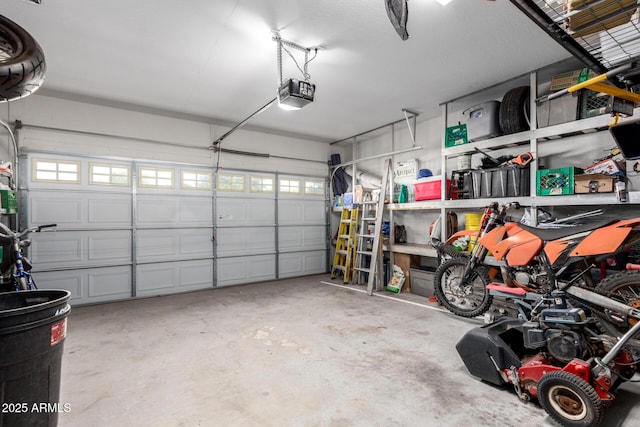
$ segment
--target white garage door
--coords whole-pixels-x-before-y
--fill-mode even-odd
[[[285,176],[260,172],[226,171],[216,175],[211,168],[77,157],[31,152],[22,158],[21,226],[58,223],[57,232],[33,234],[29,254],[34,265],[34,274],[40,288],[62,288],[71,291],[73,304],[110,301],[140,296],[150,296],[318,273],[327,272],[327,213],[324,177]]]

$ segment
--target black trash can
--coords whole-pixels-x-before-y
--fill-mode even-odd
[[[0,387],[1,392],[0,426],[56,426],[59,412],[70,412],[70,403],[59,402],[60,388],[61,366],[67,319],[70,309],[68,303],[70,292],[63,290],[35,290],[27,291],[0,293]]]

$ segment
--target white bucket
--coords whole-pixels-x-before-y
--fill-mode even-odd
[[[457,158],[457,164],[458,170],[466,170],[471,169],[471,156],[470,154],[466,154],[464,155],[459,155]]]

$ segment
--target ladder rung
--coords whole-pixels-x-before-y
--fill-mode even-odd
[[[346,255],[348,254],[348,251],[344,250],[336,250],[335,252],[339,254]]]
[[[360,219],[363,221],[374,221],[378,218],[374,217],[364,217]]]
[[[347,220],[341,220],[341,223],[349,224],[351,221],[350,219],[345,219]]]
[[[364,268],[358,267],[354,267],[353,270],[359,271],[366,272],[370,273],[372,270],[371,268]]]
[[[346,271],[346,267],[344,266],[338,265],[334,265],[332,269],[335,270],[337,270]]]
[[[371,251],[356,251],[357,254],[359,254],[371,256],[373,255],[373,252]]]
[[[375,238],[375,235],[371,234],[358,234],[358,236],[364,238],[368,238],[372,239]]]
[[[350,236],[347,234],[342,234],[337,236],[339,237],[337,238],[342,239],[348,239]]]

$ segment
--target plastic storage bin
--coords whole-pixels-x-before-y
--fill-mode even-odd
[[[497,136],[502,134],[499,124],[499,119],[500,101],[490,101],[473,106],[465,111],[468,117],[466,122],[468,133],[468,139],[472,142]]]
[[[565,195],[574,194],[574,176],[583,172],[582,169],[574,167],[567,167],[563,168],[537,170],[536,178],[536,187],[537,195],[547,196],[548,195]]]
[[[441,189],[442,176],[433,176],[435,177],[424,178],[418,182],[414,183],[414,191],[415,201],[428,200],[432,200],[441,199],[442,192]],[[447,179],[446,188],[449,188],[450,180]]]
[[[411,293],[426,297],[430,297],[434,296],[434,280],[435,272],[426,268],[410,268],[409,272]]]
[[[468,137],[466,124],[461,124],[453,126],[446,128],[445,139],[445,147],[451,147],[459,145],[467,144],[469,142]]]
[[[471,172],[472,180],[472,192],[473,198],[484,198],[521,197],[530,195],[529,178],[530,171],[529,167],[510,166],[509,167],[481,170],[475,170]]]

